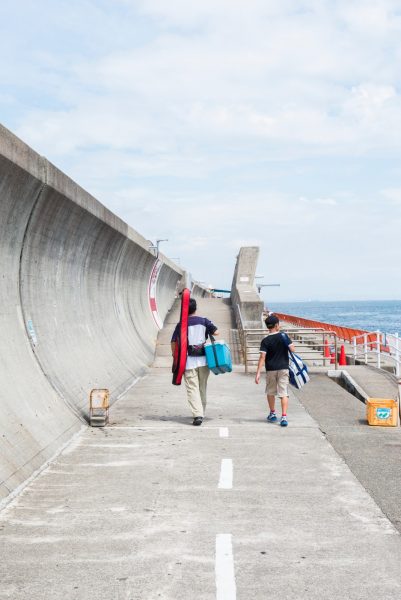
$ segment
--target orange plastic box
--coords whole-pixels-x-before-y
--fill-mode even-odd
[[[398,423],[398,405],[397,401],[393,399],[369,398],[366,403],[368,424],[375,426],[386,426],[395,427]]]

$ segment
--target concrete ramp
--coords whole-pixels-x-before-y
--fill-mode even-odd
[[[89,390],[95,387],[110,388],[112,402],[132,386],[152,362],[159,328],[176,295],[176,288],[183,275],[182,270],[161,255],[158,261],[149,249],[150,243],[124,223],[70,179],[5,129],[0,126],[0,254],[1,276],[0,299],[0,378],[0,499],[6,496],[56,453],[86,421]]]

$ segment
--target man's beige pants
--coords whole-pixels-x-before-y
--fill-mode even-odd
[[[187,398],[192,411],[193,417],[204,417],[204,412],[206,408],[207,396],[206,397],[207,385],[207,381],[210,372],[207,366],[200,367],[186,370],[184,374],[184,379],[187,392]]]

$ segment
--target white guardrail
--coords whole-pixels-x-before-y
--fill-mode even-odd
[[[375,364],[378,368],[382,368],[382,363],[390,361],[394,366],[394,371],[397,378],[400,378],[401,366],[401,341],[398,333],[394,334],[385,334],[378,331],[373,334],[366,333],[352,338],[353,344],[353,350],[354,360],[363,360],[366,365],[369,361],[369,357],[373,357]]]

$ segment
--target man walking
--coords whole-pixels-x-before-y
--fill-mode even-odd
[[[184,376],[187,394],[187,398],[193,415],[193,425],[198,426],[202,424],[205,412],[207,400],[207,382],[209,375],[209,369],[207,365],[204,346],[207,339],[210,335],[218,335],[217,327],[207,318],[196,315],[197,305],[195,298],[189,299],[188,336],[188,353]],[[174,356],[179,330],[179,324],[176,325],[171,341],[171,347],[173,356]]]
[[[276,395],[281,399],[282,417],[281,415],[280,425],[285,428],[288,424],[287,414],[288,400],[289,366],[289,349],[294,352],[294,347],[290,338],[284,333],[280,333],[280,326],[278,317],[272,313],[266,318],[265,323],[269,333],[267,337],[262,340],[260,348],[260,355],[255,378],[255,383],[259,385],[261,372],[264,363],[266,371],[266,391],[268,403],[270,410],[267,421],[272,422],[276,422],[277,418],[275,410],[275,399]]]

